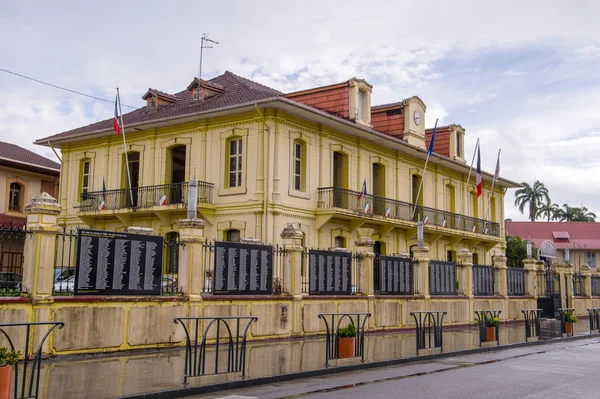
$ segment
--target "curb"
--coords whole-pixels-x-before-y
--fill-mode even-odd
[[[162,391],[124,396],[120,399],[162,399],[179,398],[230,390],[251,387],[319,376],[329,375],[352,371],[364,370],[376,368],[420,362],[459,356],[491,352],[500,350],[515,349],[525,347],[547,345],[562,342],[567,342],[600,337],[600,333],[592,334],[519,343],[470,349],[461,351],[447,352],[404,358],[326,368],[302,372],[255,378],[200,386],[186,387]]]

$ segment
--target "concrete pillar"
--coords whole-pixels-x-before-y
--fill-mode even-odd
[[[359,237],[355,242],[356,249],[358,254],[362,260],[359,267],[358,274],[358,284],[357,293],[370,296],[374,296],[374,260],[375,256],[374,249],[375,241],[370,237],[373,233],[374,229],[358,229]]]
[[[492,261],[495,273],[495,284],[494,291],[495,295],[498,295],[504,297],[508,297],[507,290],[507,258],[502,254],[492,255]]]
[[[458,291],[461,292],[469,298],[473,298],[473,265],[472,261],[473,257],[471,252],[467,248],[463,248],[457,251],[457,266],[459,286],[458,287]]]
[[[591,269],[588,264],[585,264],[580,267],[581,279],[582,291],[582,295],[587,298],[591,298]]]
[[[289,253],[288,258],[284,267],[284,278],[282,290],[284,292],[296,296],[301,296],[302,268],[302,251],[303,253],[302,241],[304,234],[297,223],[289,223],[283,230],[281,234],[285,250]]]
[[[192,299],[201,300],[201,294],[208,271],[212,271],[214,277],[214,270],[212,270],[212,265],[204,265],[203,252],[203,245],[205,241],[204,232],[204,228],[205,224],[203,220],[195,218],[193,219],[182,219],[178,221],[180,242],[184,245],[179,246],[179,259],[177,285],[180,291]]]
[[[430,248],[425,246],[423,247],[414,247],[413,250],[414,259],[416,260],[415,265],[413,272],[415,285],[414,290],[427,299],[430,298],[429,271],[429,256]]]
[[[525,272],[525,280],[524,285],[525,295],[532,296],[536,297],[535,280],[536,273],[537,269],[537,260],[533,259],[524,259],[523,261]]]
[[[27,227],[32,236],[26,238],[24,249],[23,280],[23,287],[32,297],[40,299],[52,296],[54,273],[54,264],[56,245],[56,237],[60,230],[57,224],[57,218],[61,211],[61,207],[57,200],[44,191],[25,205],[25,211],[27,215]]]

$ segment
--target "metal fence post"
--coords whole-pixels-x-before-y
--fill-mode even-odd
[[[204,221],[200,219],[195,218],[193,219],[182,219],[178,221],[180,240],[183,245],[179,245],[179,259],[177,283],[179,292],[186,294],[191,298],[200,299],[206,274],[203,256],[203,245],[205,241],[204,234]]]
[[[56,199],[45,192],[43,192],[25,205],[25,211],[27,215],[27,228],[33,235],[25,241],[23,272],[23,291],[27,290],[35,298],[51,297],[54,279],[54,263],[56,243],[56,237],[60,230],[57,224],[57,218],[61,211],[61,206]]]

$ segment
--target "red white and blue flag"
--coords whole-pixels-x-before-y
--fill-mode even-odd
[[[477,197],[481,196],[482,192],[482,181],[481,170],[480,153],[480,149],[478,146],[477,150],[478,150],[477,158],[476,177]]]
[[[105,200],[106,188],[104,179],[103,177],[102,188],[102,199],[99,205],[99,211],[105,210]]]
[[[391,209],[388,207],[386,207],[385,212],[385,217],[388,218],[390,217],[391,213]]]
[[[367,196],[367,193],[366,178],[363,183],[362,188],[358,196],[358,200],[361,200],[366,194]]]
[[[119,118],[118,111],[118,96],[116,96],[115,101],[114,119],[113,122],[113,128],[117,134],[118,135],[122,134],[121,133],[121,126],[120,126],[118,118]]]

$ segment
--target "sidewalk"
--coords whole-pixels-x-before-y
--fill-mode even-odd
[[[240,374],[226,374],[191,378],[189,386],[183,387],[184,361],[184,349],[170,349],[99,355],[86,355],[61,357],[44,361],[42,366],[40,398],[82,398],[95,399],[127,396],[148,397],[145,393],[163,393],[151,397],[177,397],[175,391],[181,394],[194,391],[194,387],[207,387],[212,384],[232,383],[242,381]],[[316,375],[335,372],[343,369],[372,367],[377,363],[406,361],[417,356],[414,330],[403,332],[370,334],[365,337],[365,364],[361,364],[359,359],[344,360],[336,369],[335,364],[325,371],[325,337],[292,340],[259,342],[248,344],[247,355],[247,377],[244,383],[251,384],[256,379],[271,381],[293,378],[292,375]],[[444,354],[479,348],[478,330],[474,326],[459,328],[444,328]],[[508,324],[500,327],[500,345],[523,343],[525,339],[524,324]],[[576,335],[582,338],[589,334],[586,322],[576,324]],[[517,350],[538,350],[539,346],[528,346]],[[495,345],[483,344],[489,349],[496,349]],[[426,354],[418,359],[428,359]]]

